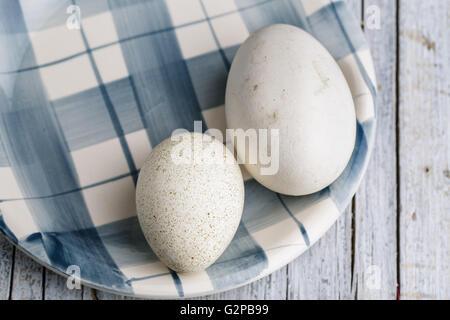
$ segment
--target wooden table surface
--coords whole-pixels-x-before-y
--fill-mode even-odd
[[[378,82],[377,135],[375,146],[366,176],[351,204],[337,222],[315,246],[293,262],[267,277],[241,288],[205,297],[211,299],[450,299],[450,173],[449,168],[450,146],[450,86],[449,82],[450,42],[450,0],[347,0],[355,14],[360,18],[373,55]],[[127,299],[85,287],[80,290],[67,290],[65,279],[34,262],[0,236],[0,299]],[[380,12],[380,29],[376,28],[376,12]]]

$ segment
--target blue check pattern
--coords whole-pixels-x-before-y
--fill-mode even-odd
[[[0,0],[0,49],[0,79],[0,231],[43,264],[62,274],[71,264],[80,266],[82,280],[89,285],[118,293],[150,297],[192,296],[239,286],[264,276],[287,263],[317,241],[337,217],[333,212],[342,212],[356,191],[366,167],[375,134],[375,83],[370,56],[360,25],[341,1],[315,0],[184,0],[76,0],[9,1]],[[234,240],[219,260],[204,273],[188,276],[176,273],[158,264],[158,260],[145,243],[132,207],[134,187],[142,160],[142,149],[149,151],[179,127],[193,131],[194,120],[204,121],[204,129],[213,124],[223,104],[227,74],[240,43],[251,33],[262,27],[274,23],[286,23],[301,27],[322,42],[340,65],[350,85],[357,109],[358,125],[356,148],[347,169],[333,185],[314,195],[303,197],[287,197],[271,192],[252,180],[246,181],[246,195],[243,219]],[[81,9],[81,29],[70,30],[66,25],[68,17],[77,12],[68,9],[72,5]],[[281,226],[296,235],[284,242],[270,241]]]

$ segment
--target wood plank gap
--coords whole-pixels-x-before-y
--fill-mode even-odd
[[[12,291],[13,283],[14,269],[16,250],[15,244],[13,247],[12,260],[11,267],[10,278],[9,289],[8,296],[8,300],[12,300]]]
[[[364,33],[365,29],[365,0],[361,0],[361,27]]]
[[[45,295],[46,279],[46,269],[44,266],[42,269],[42,295],[41,300],[45,300]]]
[[[355,218],[356,200],[355,202],[356,195],[352,198],[351,209],[351,216],[352,214],[351,221],[351,280],[350,285],[351,291],[353,291],[353,288],[356,288],[355,292],[352,292],[353,300],[357,300],[357,278],[354,273],[355,271],[355,265],[356,257],[355,259],[356,250],[355,246],[356,240],[356,231]]]
[[[289,300],[289,291],[290,287],[289,274],[289,265],[290,264],[286,265],[286,291],[285,300]]]

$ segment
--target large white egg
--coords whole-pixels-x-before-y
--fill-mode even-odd
[[[154,253],[169,267],[175,271],[186,272],[204,270],[220,256],[230,243],[239,225],[243,209],[244,197],[244,186],[240,169],[231,152],[219,141],[200,133],[184,133],[165,140],[155,148],[145,162],[140,172],[136,192],[137,214],[143,232]]]
[[[279,149],[268,147],[272,157],[278,155],[279,161],[278,170],[273,174],[263,173],[261,167],[268,167],[259,161],[253,164],[246,164],[246,168],[255,179],[271,190],[288,195],[304,195],[316,192],[331,184],[345,169],[354,148],[356,133],[356,121],[354,105],[349,87],[338,65],[328,51],[310,35],[297,27],[287,25],[277,24],[265,27],[252,34],[242,45],[235,56],[228,78],[226,93],[226,113],[227,127],[234,129],[279,129]],[[236,148],[239,159],[245,159],[246,145],[238,140]]]

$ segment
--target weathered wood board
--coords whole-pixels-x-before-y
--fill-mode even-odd
[[[13,268],[11,292],[10,296],[12,300],[42,300],[43,298],[44,268],[20,251],[17,248],[15,251]]]
[[[47,269],[45,275],[44,300],[81,300],[83,297],[83,290],[80,285],[80,289],[74,288],[70,290],[67,286],[67,278],[61,276]]]
[[[10,287],[11,283],[14,249],[12,245],[0,234],[0,300],[5,300],[9,299],[10,295]]]
[[[371,51],[375,66],[378,85],[377,118],[377,132],[375,145],[365,177],[355,197],[355,222],[353,288],[357,299],[395,299],[397,283],[397,220],[396,147],[396,41],[397,37],[396,26],[396,2],[391,0],[365,0],[364,4],[365,20],[365,32]]]
[[[402,299],[450,299],[450,175],[449,170],[450,148],[450,103],[449,70],[450,37],[449,33],[450,23],[450,1],[438,1],[401,0],[399,15],[399,67],[399,147],[399,171],[400,207],[399,216],[400,228],[399,232],[400,262],[400,291]]]

